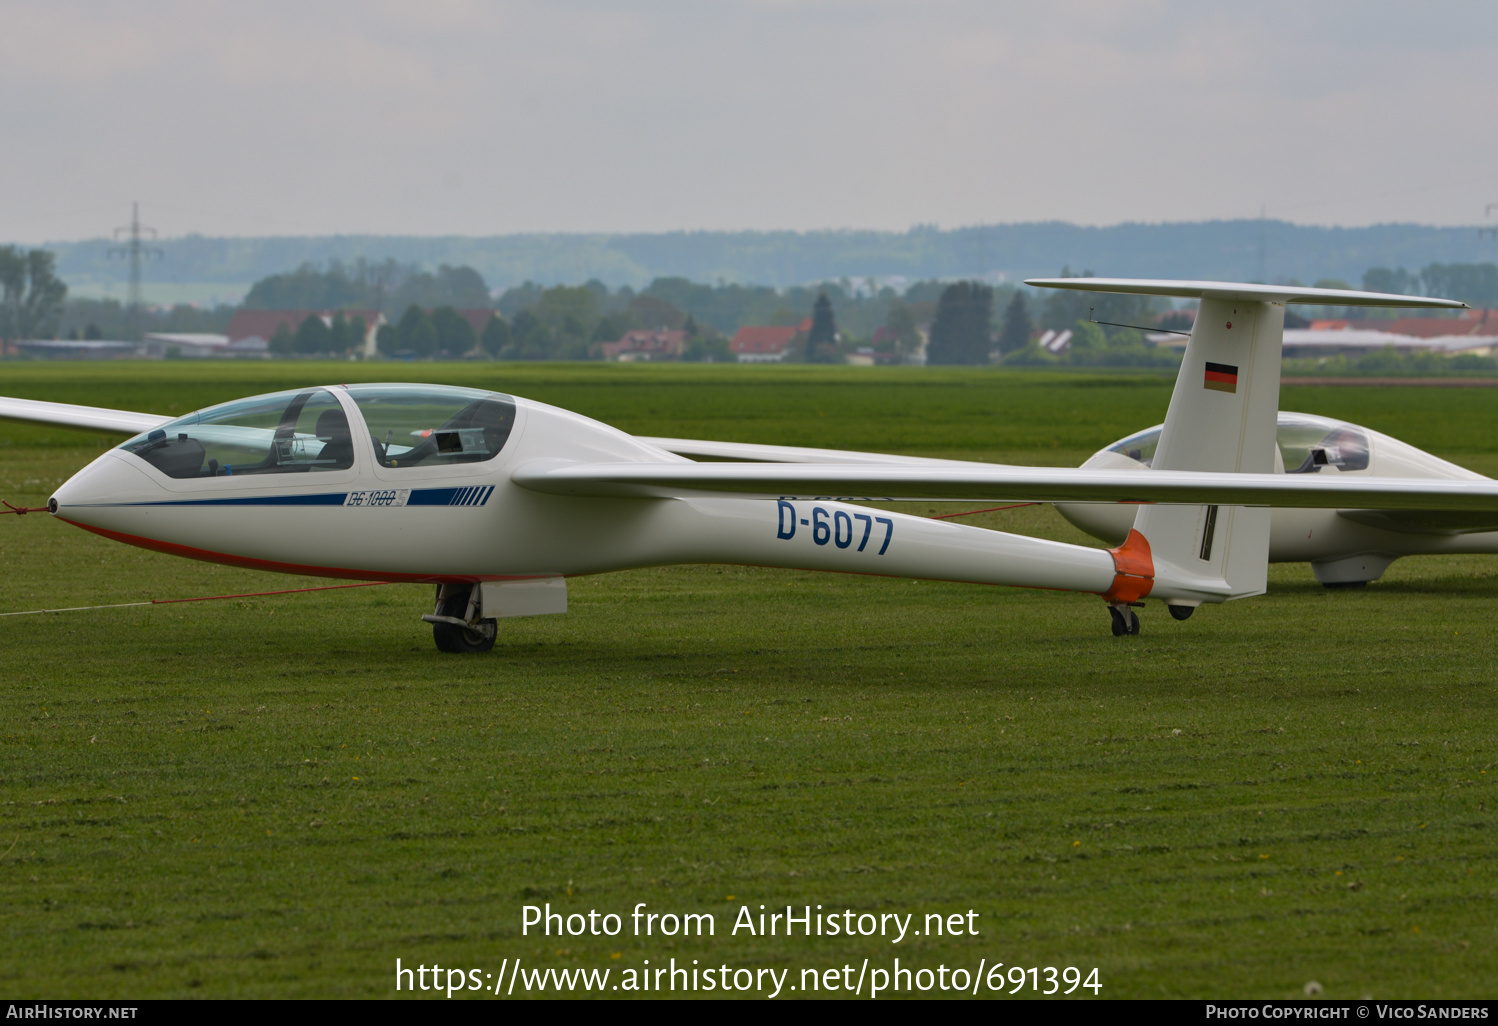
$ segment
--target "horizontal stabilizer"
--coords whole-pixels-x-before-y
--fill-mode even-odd
[[[1099,292],[1170,297],[1320,305],[1465,309],[1467,304],[1455,300],[1335,289],[1228,282],[1106,278],[1037,278],[1024,281],[1029,286]]]
[[[0,417],[70,427],[94,429],[133,435],[159,426],[174,419],[170,417],[110,409],[23,399],[0,397]]]
[[[821,498],[849,501],[1089,501],[1289,507],[1498,511],[1498,481],[1451,480],[1224,472],[1103,470],[990,466],[880,466],[860,464],[646,463],[577,464],[539,460],[520,465],[511,476],[516,483],[531,490],[560,495],[656,497],[692,495]]]

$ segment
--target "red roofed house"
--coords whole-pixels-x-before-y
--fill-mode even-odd
[[[799,326],[747,326],[739,328],[729,345],[729,350],[740,363],[765,362],[783,362],[788,346],[799,332],[809,332],[812,320],[807,318]]]
[[[1457,317],[1402,317],[1395,319],[1342,319],[1314,320],[1309,327],[1313,330],[1372,330],[1423,338],[1471,335],[1488,336],[1498,333],[1498,310],[1480,308],[1462,311]]]
[[[687,333],[683,330],[654,330],[645,329],[629,331],[618,341],[601,344],[604,359],[624,362],[637,361],[667,361],[679,359],[684,349]]]
[[[497,310],[490,308],[457,308],[456,312],[473,327],[475,333],[480,339],[491,318],[498,314]]]
[[[262,310],[240,309],[234,315],[226,331],[229,341],[228,349],[232,351],[264,351],[278,327],[284,323],[293,334],[309,316],[317,316],[330,327],[336,312],[313,310]],[[387,322],[382,314],[374,310],[346,310],[342,313],[347,319],[362,318],[366,326],[363,351],[366,356],[377,355],[375,338],[379,327]]]

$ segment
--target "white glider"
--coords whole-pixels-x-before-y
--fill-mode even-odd
[[[1378,578],[1395,559],[1409,555],[1498,553],[1498,514],[1483,511],[1385,506],[1373,508],[1350,502],[1348,507],[1335,509],[1273,509],[1270,518],[1269,562],[1309,562],[1318,580],[1329,588],[1361,587]],[[1387,477],[1447,480],[1451,488],[1489,479],[1394,438],[1355,424],[1302,413],[1280,412],[1276,427],[1275,474],[1320,475],[1341,481]],[[1137,506],[1100,503],[1057,503],[1057,510],[1077,527],[1110,544],[1122,543],[1135,522]],[[1158,425],[1123,438],[1093,455],[1083,465],[1084,469],[1149,470],[1163,429]]]
[[[569,411],[493,392],[436,385],[382,384],[312,387],[221,404],[178,419],[0,398],[0,416],[139,433],[87,466],[57,490],[48,507],[57,518],[122,542],[209,561],[310,575],[437,584],[434,636],[443,651],[480,651],[493,647],[497,617],[565,611],[565,577],[653,565],[731,563],[1068,590],[1102,595],[1117,635],[1138,633],[1137,606],[1146,596],[1162,600],[1179,619],[1197,607],[1265,591],[1272,507],[1498,513],[1498,481],[1273,473],[1284,304],[1462,306],[1450,301],[1343,291],[1198,282],[1054,279],[1030,285],[1198,297],[1202,302],[1148,474],[1132,469],[1030,468],[779,447],[637,438]],[[1144,503],[1121,545],[1106,551],[894,513],[864,503],[956,499]],[[691,462],[683,453],[744,462]]]

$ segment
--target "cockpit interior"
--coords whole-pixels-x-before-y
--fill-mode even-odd
[[[345,387],[363,424],[351,424],[349,414],[330,388],[314,388],[274,393],[226,403],[199,411],[132,438],[120,446],[169,477],[186,479],[350,470],[356,462],[355,430],[361,426],[370,439],[377,463],[394,469],[482,462],[494,458],[503,448],[515,424],[515,400],[499,393],[450,386],[366,384]]]
[[[1279,412],[1276,439],[1285,474],[1317,473],[1327,468],[1340,472],[1367,471],[1370,463],[1370,446],[1367,434],[1357,426],[1334,420],[1306,414]],[[1163,426],[1158,426],[1126,437],[1107,449],[1127,457],[1147,467],[1151,466],[1157,449]]]

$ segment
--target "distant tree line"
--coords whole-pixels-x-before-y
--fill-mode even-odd
[[[128,305],[118,300],[78,297],[66,301],[57,326],[58,337],[77,339],[105,339],[138,341],[134,334],[135,328]],[[224,333],[237,307],[225,305],[203,308],[184,303],[165,309],[148,309],[143,313],[142,326],[146,332]]]
[[[377,334],[377,349],[383,355],[393,357],[428,358],[442,354],[455,358],[471,355],[480,350],[490,356],[497,356],[509,339],[509,327],[497,312],[490,313],[483,329],[479,331],[451,305],[440,306],[428,312],[413,302],[395,323],[381,326]]]
[[[289,324],[284,322],[278,325],[268,343],[269,351],[277,356],[339,354],[362,349],[367,328],[366,320],[357,315],[350,317],[340,310],[330,318],[331,323],[325,323],[319,315],[307,316],[293,331]]]
[[[413,304],[429,309],[438,307],[471,308],[493,306],[493,300],[485,280],[472,267],[440,265],[434,273],[390,260],[377,264],[359,260],[348,266],[336,261],[323,268],[306,263],[294,271],[265,278],[253,284],[242,304],[247,309],[378,309],[389,318]]]
[[[1049,290],[1039,294],[1003,283],[920,281],[901,289],[845,279],[783,289],[732,283],[705,284],[678,277],[660,277],[639,291],[591,280],[581,285],[545,285],[527,281],[499,292],[471,267],[442,264],[433,271],[397,261],[302,265],[254,283],[243,308],[316,310],[325,313],[278,332],[270,347],[277,354],[345,353],[361,351],[369,327],[353,311],[379,310],[386,320],[375,340],[382,355],[417,358],[478,356],[512,360],[581,360],[602,358],[602,347],[633,330],[684,330],[686,360],[726,360],[730,336],[745,324],[801,326],[788,353],[792,361],[839,362],[857,349],[908,358],[929,338],[926,357],[933,364],[1028,364],[1149,365],[1174,361],[1172,352],[1150,345],[1145,335],[1158,328],[1189,329],[1190,313],[1150,297]],[[0,335],[130,338],[131,312],[118,300],[68,299],[48,253],[0,246]],[[1433,263],[1418,272],[1375,266],[1362,276],[1364,289],[1464,299],[1473,305],[1498,304],[1498,265]],[[155,332],[223,332],[236,308],[203,309],[183,304],[146,312],[145,330]],[[1068,349],[1059,356],[1036,345],[1036,335],[1045,330],[1072,332]],[[1287,326],[1305,326],[1310,318],[1346,316],[1344,309],[1330,306],[1288,314]],[[486,320],[459,315],[459,311],[493,310]],[[1322,279],[1318,287],[1351,288],[1340,280]]]
[[[1030,299],[1024,291],[1012,291],[1000,322],[994,323],[994,289],[976,282],[959,282],[944,288],[931,325],[927,359],[930,364],[984,364],[1000,361],[1010,365],[1049,365],[1053,364],[1145,366],[1172,365],[1178,360],[1175,354],[1150,344],[1145,337],[1167,309],[1163,302],[1152,297],[1049,289],[1040,303],[1038,326],[1030,310]],[[1036,329],[1072,332],[1069,344],[1062,354],[1054,354],[1041,347],[1035,337]],[[1061,277],[1077,277],[1069,268],[1062,268]],[[1092,271],[1084,271],[1079,277],[1092,277]]]

